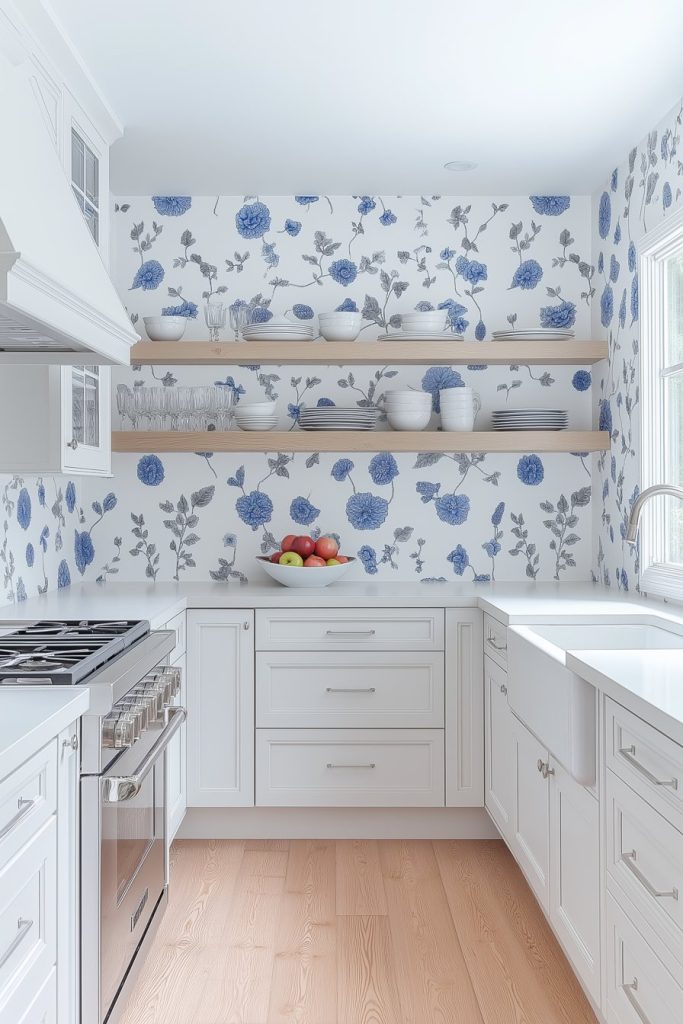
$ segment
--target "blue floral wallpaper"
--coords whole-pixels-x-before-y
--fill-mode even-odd
[[[625,161],[615,169],[593,200],[593,251],[596,268],[594,282],[596,294],[592,312],[592,331],[595,338],[608,338],[610,355],[608,364],[595,382],[595,416],[601,428],[611,433],[611,450],[596,458],[594,517],[594,575],[603,584],[627,590],[638,587],[638,551],[625,542],[626,524],[640,485],[639,378],[640,338],[637,252],[640,238],[680,204],[683,185],[683,163],[679,152],[683,106],[682,100],[628,155]]]

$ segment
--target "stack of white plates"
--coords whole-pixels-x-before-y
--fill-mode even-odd
[[[299,425],[303,430],[344,430],[348,431],[359,430],[373,430],[381,413],[377,408],[341,407],[322,406],[311,408],[303,408],[300,414]]]
[[[508,341],[512,340],[525,341],[559,341],[573,339],[575,335],[575,331],[560,329],[520,328],[516,330],[509,330],[492,332],[492,338],[497,341]]]
[[[413,342],[436,341],[464,341],[463,336],[449,331],[432,331],[422,330],[418,333],[410,333],[407,331],[403,331],[380,337],[378,341],[400,341]]]
[[[240,404],[235,407],[235,419],[239,429],[250,431],[270,431],[277,425],[278,421],[274,402],[267,401],[255,403]]]
[[[492,412],[492,424],[494,430],[558,430],[565,429],[568,424],[568,411],[548,409],[505,409]]]
[[[292,321],[286,318],[273,318],[266,323],[248,324],[242,330],[242,337],[247,341],[304,341],[311,340],[317,335],[314,329],[310,324]]]

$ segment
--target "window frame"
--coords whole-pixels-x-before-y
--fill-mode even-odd
[[[102,178],[100,153],[92,143],[87,133],[83,131],[79,124],[72,118],[70,126],[69,137],[70,183],[80,210],[95,244],[99,250],[101,243],[101,186]],[[83,183],[82,188],[78,183],[75,176],[75,169],[73,155],[73,136],[78,139],[83,148],[83,161],[82,165]],[[96,165],[97,200],[90,198],[87,192],[87,163],[88,153],[92,157]],[[85,205],[92,208],[96,214],[95,227],[95,233],[91,230],[90,222],[85,214]]]

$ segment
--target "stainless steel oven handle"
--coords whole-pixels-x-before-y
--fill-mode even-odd
[[[153,766],[156,760],[186,719],[186,709],[179,706],[167,708],[168,723],[143,760],[132,774],[128,776],[108,776],[103,779],[103,800],[108,803],[119,803],[130,799],[139,793],[144,779]]]

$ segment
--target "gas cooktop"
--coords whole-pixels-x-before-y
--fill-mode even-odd
[[[30,623],[0,638],[0,684],[7,685],[33,684],[38,685],[55,684],[72,685],[83,681],[98,668],[119,654],[149,632],[149,622],[142,620],[66,620],[60,621],[47,620]]]

